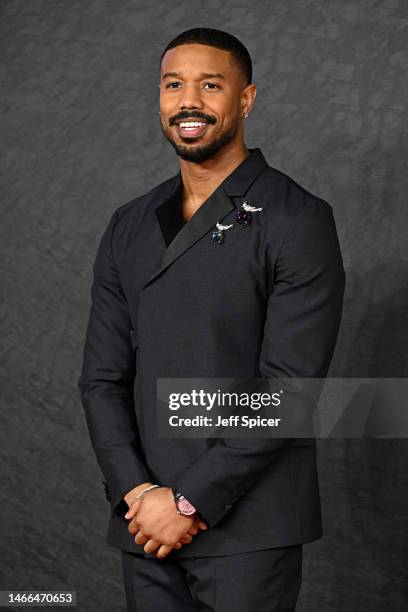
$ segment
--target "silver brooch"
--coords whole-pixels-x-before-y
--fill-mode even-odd
[[[211,238],[212,242],[216,244],[222,244],[224,240],[224,231],[228,230],[238,224],[243,227],[248,226],[251,222],[251,213],[256,212],[263,211],[262,207],[255,207],[250,205],[247,200],[243,200],[241,205],[241,209],[237,213],[236,218],[236,222],[228,225],[223,225],[218,222],[216,224],[216,229],[212,230]]]
[[[243,227],[248,226],[251,222],[251,214],[249,213],[255,212],[262,211],[262,207],[256,207],[249,205],[247,201],[244,200],[242,203],[242,209],[237,212],[236,218],[236,222]]]
[[[224,234],[223,232],[233,227],[234,224],[224,225],[223,225],[218,222],[217,221],[216,226],[217,229],[212,232],[211,236],[211,240],[216,244],[220,244],[223,242],[224,238]]]

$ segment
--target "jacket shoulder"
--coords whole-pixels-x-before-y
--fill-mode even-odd
[[[175,175],[158,184],[142,195],[138,196],[127,202],[116,207],[113,211],[112,216],[117,223],[125,219],[128,220],[130,216],[141,216],[159,199],[173,189],[177,175]]]
[[[276,216],[292,219],[304,210],[310,206],[324,209],[328,212],[333,210],[331,205],[324,199],[306,188],[289,175],[274,167],[268,165],[261,176],[262,201],[263,200],[266,217],[276,219]]]

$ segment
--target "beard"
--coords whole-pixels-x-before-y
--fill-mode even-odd
[[[195,139],[192,138],[188,141],[193,143],[193,145],[186,145],[177,143],[170,134],[170,129],[164,129],[161,122],[161,129],[163,134],[173,147],[178,156],[185,160],[197,163],[205,162],[213,157],[224,147],[234,139],[238,131],[239,123],[237,122],[223,132],[218,135],[212,142],[202,145],[198,144],[194,146],[194,139],[199,143],[199,138]]]

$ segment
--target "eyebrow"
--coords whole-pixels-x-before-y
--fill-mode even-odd
[[[200,78],[200,79],[205,78],[217,78],[224,79],[225,81],[225,77],[222,73],[216,72],[218,73],[201,73]],[[167,72],[162,75],[162,79],[164,79],[168,77],[178,77],[182,78],[180,73],[174,72]]]

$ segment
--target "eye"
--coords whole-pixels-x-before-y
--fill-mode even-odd
[[[167,84],[166,87],[167,88],[173,88],[172,85],[177,85],[181,83],[179,82],[171,82]]]
[[[214,83],[209,82],[205,82],[207,83],[204,83],[204,87],[205,85],[209,85],[211,86],[210,89],[216,88],[214,89],[220,89],[219,85]]]

